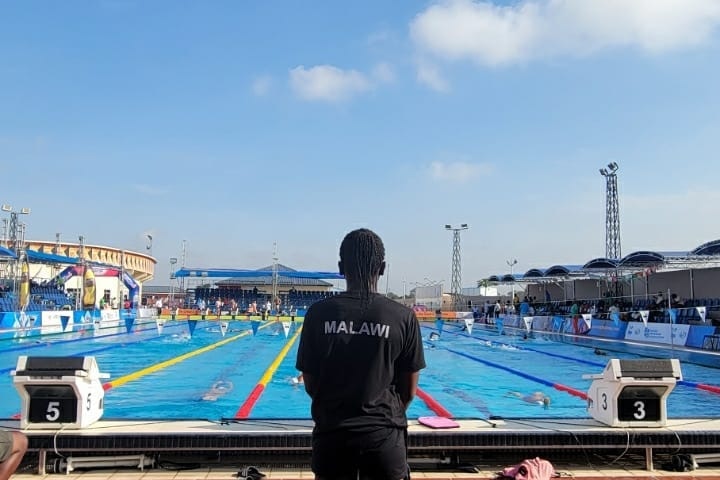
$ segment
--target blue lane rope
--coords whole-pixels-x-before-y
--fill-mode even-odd
[[[76,353],[75,356],[83,356],[110,350],[124,346],[143,342],[149,339],[146,338],[137,340],[138,341],[125,342]],[[27,350],[42,347],[47,347],[47,342],[41,342],[43,343],[29,345],[21,347],[16,347],[12,349],[3,350],[1,353],[23,350]],[[52,342],[53,345],[73,343],[81,341],[86,341],[95,338],[99,338],[101,337],[80,337],[82,338]],[[0,374],[4,374],[14,370],[16,366],[5,368],[0,368]],[[119,333],[104,335],[101,338],[105,338],[124,335],[128,335],[128,333]],[[155,328],[148,328],[146,329],[137,330],[136,332],[142,332],[151,330],[155,330]]]
[[[482,336],[475,336],[461,332],[465,330],[464,325],[463,328],[455,332],[448,332],[454,335],[463,336],[468,338],[487,341],[494,345],[507,346],[521,350],[533,352],[556,358],[563,359],[584,364],[602,369],[604,369],[606,364],[576,358],[560,354],[553,353],[517,345],[494,341]],[[708,385],[701,382],[697,382],[685,380],[678,380],[675,384],[701,390],[706,391],[703,386]],[[433,328],[428,326],[423,326],[423,328]]]

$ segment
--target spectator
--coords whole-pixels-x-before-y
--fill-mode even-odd
[[[333,479],[348,478],[382,478],[399,480],[408,477],[407,460],[407,409],[415,394],[420,371],[425,365],[419,322],[412,310],[377,293],[377,283],[385,268],[385,251],[381,239],[371,230],[361,229],[348,233],[341,243],[339,269],[346,279],[347,291],[313,304],[306,314],[297,355],[296,368],[303,373],[305,388],[312,400],[311,414],[314,422],[311,466],[317,478]]]
[[[671,307],[674,308],[683,308],[685,305],[684,301],[681,300],[675,292],[671,296]]]
[[[0,430],[0,480],[7,480],[17,469],[28,447],[28,440],[26,436],[20,432],[12,431]]]

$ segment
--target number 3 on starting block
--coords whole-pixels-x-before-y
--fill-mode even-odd
[[[669,360],[627,360],[611,359],[602,374],[583,376],[593,380],[588,395],[588,411],[593,418],[609,426],[620,427],[644,426],[649,427],[667,425],[666,400],[678,380],[682,378],[679,361],[675,359]]]

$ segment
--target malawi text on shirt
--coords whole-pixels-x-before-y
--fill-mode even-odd
[[[354,325],[352,321],[347,322],[343,321],[326,321],[324,331],[325,334],[356,334],[374,336],[389,338],[389,334],[390,326],[381,324],[362,322],[357,330],[353,329]]]

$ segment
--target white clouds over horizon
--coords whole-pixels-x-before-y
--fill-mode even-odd
[[[427,86],[436,91],[444,93],[449,91],[449,84],[440,72],[439,68],[435,65],[422,59],[417,62],[417,71],[416,73],[418,82],[419,82]]]
[[[696,46],[708,42],[720,25],[720,1],[714,0],[525,0],[509,5],[496,5],[487,1],[464,0],[447,0],[436,3],[417,15],[410,25],[411,38],[423,54],[446,60],[470,60],[482,66],[500,66],[559,56],[585,56],[609,48],[631,48],[654,54]]]
[[[392,83],[395,78],[395,74],[391,66],[386,63],[379,63],[373,69],[370,75],[351,69],[344,69],[331,65],[318,65],[307,68],[301,65],[290,70],[289,75],[290,86],[297,96],[303,100],[314,101],[339,102],[348,100],[359,94],[367,92],[382,84]]]

